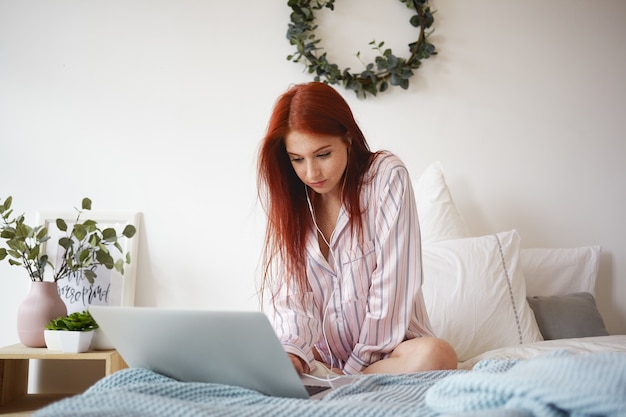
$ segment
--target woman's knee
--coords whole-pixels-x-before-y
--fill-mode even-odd
[[[457,369],[458,361],[457,355],[453,347],[445,340],[433,337],[423,337],[408,340],[399,345],[393,353],[404,357],[411,370],[408,372],[414,372],[434,370]]]
[[[442,339],[437,338],[433,338],[433,344],[431,348],[432,357],[435,364],[435,369],[456,369],[458,366],[458,358],[455,350],[450,343]]]

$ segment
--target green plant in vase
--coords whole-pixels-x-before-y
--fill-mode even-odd
[[[2,224],[0,227],[0,238],[4,239],[8,248],[0,248],[0,262],[9,256],[8,261],[10,265],[19,266],[23,266],[26,270],[30,280],[34,282],[43,281],[45,268],[48,264],[48,256],[42,252],[42,247],[49,238],[47,228],[41,225],[33,227],[25,223],[25,219],[23,214],[15,217],[11,217],[13,213],[12,206],[12,197],[8,196],[0,206],[0,214],[2,217]]]
[[[18,310],[18,333],[21,343],[35,348],[45,346],[43,331],[45,325],[50,319],[67,314],[67,310],[57,291],[57,282],[74,274],[82,276],[91,284],[96,280],[98,267],[102,266],[110,270],[114,269],[124,275],[124,266],[131,263],[130,253],[125,253],[120,243],[121,238],[132,238],[136,233],[135,225],[127,225],[120,234],[113,227],[103,228],[99,227],[97,221],[89,219],[81,220],[86,210],[91,210],[92,201],[88,198],[84,198],[75,220],[70,227],[64,219],[56,219],[56,227],[66,234],[57,240],[62,252],[55,265],[46,253],[45,246],[50,237],[46,225],[31,226],[26,223],[24,215],[14,215],[12,207],[13,198],[9,196],[4,201],[0,201],[0,239],[4,240],[6,248],[0,248],[0,261],[7,259],[10,265],[24,267],[32,283],[30,292]],[[52,276],[46,281],[45,274],[47,266],[52,269]],[[122,256],[115,258],[113,248]],[[35,300],[29,301],[32,293]]]
[[[132,238],[136,233],[135,225],[126,225],[120,236],[113,227],[100,229],[96,221],[88,219],[81,222],[81,218],[85,210],[91,210],[92,201],[88,198],[84,198],[81,205],[82,209],[77,209],[77,217],[71,229],[64,219],[56,219],[56,225],[59,230],[67,234],[59,238],[58,243],[65,251],[60,259],[60,264],[55,267],[44,250],[46,242],[50,239],[47,227],[39,225],[33,227],[26,224],[23,214],[12,218],[12,199],[10,195],[0,206],[0,213],[3,223],[0,229],[0,238],[5,239],[8,249],[0,248],[0,262],[9,256],[8,261],[11,265],[22,266],[26,269],[31,281],[44,281],[45,267],[50,266],[53,270],[52,282],[56,282],[74,273],[80,273],[92,284],[97,276],[96,269],[100,265],[110,269],[114,268],[123,275],[125,265],[131,262],[130,253],[124,253],[123,249],[119,242],[121,237]],[[111,247],[116,248],[123,257],[115,260],[111,252]]]

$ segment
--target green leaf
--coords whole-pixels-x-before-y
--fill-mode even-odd
[[[40,226],[35,229],[36,231],[37,229],[36,239],[37,241],[42,242],[47,240],[48,238],[47,233],[48,235],[48,230],[46,227]]]
[[[88,198],[83,198],[82,203],[82,209],[85,210],[91,210],[92,205],[92,201]]]
[[[12,196],[8,196],[5,200],[5,201],[2,206],[2,210],[3,212],[11,208],[12,202]]]
[[[91,263],[90,260],[91,251],[88,249],[83,249],[78,255],[78,259],[79,263],[83,266],[87,266]]]
[[[71,245],[71,238],[65,237],[61,237],[58,241],[59,246],[67,250]]]
[[[86,219],[82,224],[88,229],[86,230],[92,231],[96,229],[97,227],[97,222],[91,219]]]
[[[135,226],[131,225],[126,225],[123,231],[122,230],[122,235],[126,237],[127,238],[131,238],[136,234],[136,230]]]
[[[101,250],[96,253],[96,260],[103,265],[108,269],[112,269],[113,268],[115,263],[111,255],[110,254],[106,252]]]
[[[72,234],[80,241],[84,239],[87,235],[87,229],[84,225],[80,224],[75,224],[73,228]]]
[[[48,260],[48,255],[43,255],[39,258],[38,262],[37,267],[38,265],[38,269],[43,269],[48,265],[52,266],[50,262]]]
[[[426,28],[427,29],[431,27],[434,22],[434,18],[431,12],[430,11],[426,11],[424,15],[424,28]]]
[[[117,239],[117,233],[114,228],[107,228],[102,231],[102,236],[105,241],[110,242],[115,242]]]
[[[9,218],[13,212],[13,210],[9,210],[7,211],[3,211],[3,213],[2,217],[5,219],[9,219]]]
[[[9,247],[9,253],[14,252],[17,254],[15,255],[11,254],[16,258],[19,258],[21,253],[26,252],[28,249],[24,241],[16,238],[17,239],[12,239],[6,242],[8,247]]]
[[[91,285],[92,284],[94,283],[96,278],[97,278],[97,274],[93,271],[88,269],[83,271],[83,275]]]
[[[123,275],[124,273],[124,263],[122,259],[118,259],[115,263],[115,268],[119,273]]]
[[[68,225],[67,227],[67,223],[63,220],[64,219],[58,218],[56,220],[56,225],[59,230],[64,232],[67,231]]]
[[[390,84],[396,86],[400,85],[402,81],[402,79],[398,74],[394,73],[392,73],[390,79]]]
[[[25,224],[21,223],[17,225],[16,230],[16,236],[22,239],[26,239],[30,236],[32,232],[32,228]]]
[[[0,248],[0,261],[6,258],[7,254],[8,254],[6,249],[4,248]]]
[[[28,254],[27,259],[29,260],[33,260],[37,259],[40,252],[40,248],[39,246],[35,246]]]

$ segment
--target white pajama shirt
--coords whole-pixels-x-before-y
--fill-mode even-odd
[[[288,295],[283,289],[273,306],[272,322],[285,350],[305,360],[310,366],[314,368],[313,345],[325,362],[350,374],[358,373],[371,364],[386,357],[404,340],[432,334],[421,290],[422,278],[421,251],[419,225],[414,195],[408,171],[400,159],[389,153],[383,153],[375,159],[366,175],[361,195],[361,206],[363,210],[363,243],[359,240],[356,229],[352,235],[347,212],[342,207],[330,242],[330,253],[327,261],[321,253],[315,229],[311,227],[307,243],[307,264],[306,269],[310,290],[303,294],[293,284]]]

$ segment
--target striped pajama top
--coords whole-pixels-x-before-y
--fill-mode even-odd
[[[343,207],[339,214],[334,232],[330,240],[330,254],[326,260],[320,250],[315,229],[310,230],[307,243],[307,276],[310,288],[304,295],[291,285],[289,294],[283,289],[271,307],[270,317],[276,332],[286,351],[302,358],[313,368],[314,360],[312,346],[316,348],[325,362],[350,374],[358,373],[371,364],[386,357],[404,340],[432,334],[421,290],[422,275],[420,235],[415,199],[408,171],[400,159],[389,153],[382,153],[374,160],[364,178],[373,178],[362,186],[361,205],[363,212],[363,241],[358,240],[357,232],[351,233],[347,213]]]

